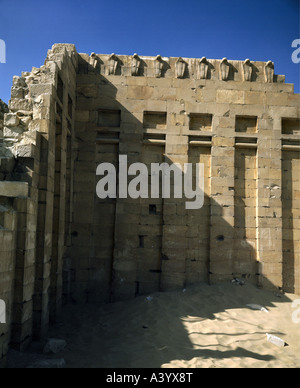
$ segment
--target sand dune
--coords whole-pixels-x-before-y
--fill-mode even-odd
[[[210,367],[256,367],[260,368],[271,367],[300,367],[300,324],[292,322],[292,301],[298,297],[290,294],[282,295],[259,289],[249,285],[237,286],[230,283],[212,286],[203,284],[190,287],[186,291],[154,293],[148,301],[144,295],[129,301],[103,305],[67,306],[64,312],[63,326],[51,329],[51,337],[67,339],[68,347],[60,356],[66,360],[67,367],[76,368],[108,367],[112,368],[125,367],[197,368]],[[267,341],[266,332],[282,338],[288,345],[281,349]],[[245,307],[250,303],[260,304],[268,309],[269,313]]]

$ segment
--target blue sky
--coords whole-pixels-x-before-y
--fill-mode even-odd
[[[299,25],[299,0],[179,0],[50,0],[46,1],[36,0],[0,0],[0,38],[6,42],[6,64],[0,63],[0,98],[8,103],[13,75],[21,75],[21,71],[30,71],[32,66],[39,67],[43,64],[48,49],[55,43],[75,43],[78,52],[89,53],[93,52],[105,54],[115,53],[131,55],[136,52],[140,55],[182,56],[196,58],[204,56],[213,59],[219,59],[225,57],[229,59],[242,60],[247,59],[261,61],[271,60],[275,62],[275,74],[286,74],[286,83],[294,83],[296,93],[300,91],[299,71],[300,64],[294,64],[290,58],[294,49],[290,46],[294,40],[300,38]]]

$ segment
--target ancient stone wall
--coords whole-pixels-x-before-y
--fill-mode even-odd
[[[74,45],[55,45],[49,52],[44,66],[39,69],[35,68],[13,79],[12,94],[9,103],[9,113],[4,115],[3,148],[1,152],[1,171],[3,179],[0,183],[0,201],[4,214],[16,214],[15,226],[4,225],[2,233],[6,239],[4,246],[6,255],[1,256],[2,265],[13,274],[12,280],[14,285],[12,292],[6,292],[10,288],[0,279],[0,294],[9,297],[7,305],[12,302],[12,314],[8,315],[7,327],[11,328],[9,341],[13,348],[24,350],[33,338],[42,338],[47,332],[49,322],[58,319],[62,303],[63,273],[63,262],[69,233],[71,197],[71,166],[70,162],[73,127],[77,57]],[[15,254],[15,269],[13,265],[12,254]],[[15,233],[15,242],[9,232]],[[7,349],[1,353],[4,358]]]
[[[201,59],[150,57],[112,55],[78,54],[73,44],[57,44],[49,51],[44,65],[13,79],[11,99],[0,131],[0,298],[6,305],[6,324],[0,324],[0,365],[4,365],[9,346],[22,350],[34,339],[42,339],[47,333],[49,323],[58,321],[63,302],[105,302],[133,297],[140,294],[183,288],[193,283],[229,281],[235,278],[263,287],[279,289],[300,294],[299,273],[300,196],[299,163],[299,95],[293,94],[293,85],[284,83],[284,76],[274,74],[273,62],[236,61]],[[177,164],[175,173],[181,170],[184,163],[202,163],[204,167],[204,203],[200,209],[186,209],[187,198],[162,198],[132,198],[118,195],[114,198],[99,199],[96,188],[101,177],[95,174],[100,163],[111,163],[119,170],[119,157],[126,156],[128,166],[135,162],[143,163],[150,172],[153,163]],[[171,192],[176,184],[171,178]],[[135,177],[129,175],[128,184]]]
[[[299,261],[296,250],[295,228],[299,211],[297,200],[297,163],[299,155],[299,96],[293,93],[293,85],[284,84],[284,76],[274,74],[273,62],[263,62],[175,58],[104,55],[80,54],[77,79],[76,136],[82,140],[78,145],[78,156],[75,162],[74,217],[71,255],[73,266],[72,296],[77,300],[115,300],[159,290],[179,288],[198,281],[214,282],[239,277],[260,286],[281,288],[289,284],[288,289],[299,292],[297,276]],[[104,162],[118,164],[119,155],[128,155],[128,163],[143,162],[148,166],[152,163],[204,163],[205,185],[205,204],[200,210],[186,210],[182,199],[140,199],[122,198],[99,200],[94,189],[98,180],[94,173],[98,164]],[[293,159],[290,179],[284,174],[282,156]],[[282,214],[282,195],[294,200],[283,202],[286,209]],[[287,180],[296,184],[287,186],[283,183]]]

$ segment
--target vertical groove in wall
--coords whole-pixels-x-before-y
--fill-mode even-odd
[[[55,322],[56,318],[57,296],[58,298],[57,289],[57,285],[59,266],[59,259],[60,249],[59,245],[61,228],[60,227],[61,219],[60,221],[61,199],[61,169],[62,163],[61,159],[62,155],[62,135],[63,131],[62,127],[62,123],[57,123],[56,127],[55,142],[55,154],[54,161],[55,159],[54,180],[54,190],[53,213],[52,217],[53,219],[52,242],[51,270],[50,297],[50,321]]]
[[[283,224],[282,228],[283,238],[283,287],[286,292],[297,293],[299,294],[300,286],[300,237],[300,194],[300,178],[299,174],[300,168],[300,157],[299,152],[283,151],[282,156],[282,183],[283,187],[282,192],[282,219]]]
[[[178,188],[179,179],[183,180],[183,165],[188,162],[188,136],[182,135],[181,137],[178,132],[179,125],[172,127],[170,122],[166,136],[166,152],[164,160],[172,171],[170,175],[170,198],[165,197],[163,205],[163,218],[162,259],[162,268],[161,287],[164,291],[168,290],[183,289],[186,285],[186,281],[188,238],[187,240],[188,227],[187,222],[188,212],[185,208],[185,202],[184,195],[181,199],[175,196],[174,187]]]
[[[35,277],[35,284],[33,302],[33,335],[34,339],[39,339],[43,334],[48,326],[45,322],[45,316],[43,319],[43,312],[48,304],[48,292],[45,280],[45,268],[48,264],[46,258],[48,257],[45,251],[46,245],[45,237],[46,225],[47,198],[48,196],[47,186],[48,168],[48,160],[49,146],[47,136],[43,135],[40,135],[40,145],[39,174],[38,207],[37,230],[36,250]]]
[[[257,249],[257,180],[256,153],[256,149],[241,149],[237,148],[235,154],[235,194],[234,198],[235,210],[235,253],[233,270],[235,276],[242,277],[255,284],[257,283],[257,259],[256,255]]]
[[[210,147],[192,146],[194,147],[189,147],[189,153],[188,162],[193,164],[193,176],[195,180],[196,163],[204,163],[204,203],[202,208],[188,211],[187,216],[187,223],[188,229],[187,234],[188,242],[186,276],[186,283],[190,284],[198,282],[208,282],[209,278],[210,264],[209,266],[210,252],[210,225],[211,203],[210,197],[211,193],[211,188],[210,184],[211,178],[211,151]]]
[[[258,180],[257,180],[256,201],[256,213],[255,211],[256,217],[256,251],[257,271],[257,285],[260,289],[261,288],[263,283],[262,276],[262,266],[260,254],[259,241],[260,243],[259,234],[259,205],[258,184]],[[258,164],[259,166],[258,159],[258,153],[256,149],[256,161],[255,168],[256,166],[257,175],[258,177]]]
[[[149,198],[140,199],[139,222],[138,232],[139,237],[142,242],[137,249],[137,276],[136,280],[137,284],[136,294],[146,294],[160,290],[161,282],[161,271],[162,267],[161,262],[162,236],[163,208],[163,198],[152,198],[149,194]],[[141,157],[141,161],[148,169],[148,190],[151,190],[151,163],[163,163],[164,146],[156,145],[148,145],[144,144]],[[133,210],[135,205],[131,204]],[[134,212],[138,212],[137,207]]]
[[[95,203],[93,216],[94,224],[92,227],[93,234],[92,238],[94,242],[95,250],[94,255],[93,270],[90,275],[91,289],[92,293],[89,298],[92,300],[100,299],[102,294],[103,301],[110,301],[112,297],[113,271],[114,240],[115,236],[116,199],[111,198],[101,199],[97,197],[95,190],[94,191],[94,203]],[[109,144],[97,143],[96,146],[95,166],[94,171],[100,163],[111,163],[115,166],[117,174],[118,166],[118,154],[119,152],[117,144]],[[98,176],[96,178],[96,182],[104,177]]]
[[[63,267],[62,282],[63,280],[62,289],[62,303],[64,304],[70,302],[70,296],[71,292],[70,288],[71,284],[71,261],[68,255],[68,250],[71,246],[71,217],[72,211],[71,207],[72,189],[72,159],[71,155],[72,141],[72,127],[70,126],[66,141],[66,195],[65,218],[65,247],[63,259]]]

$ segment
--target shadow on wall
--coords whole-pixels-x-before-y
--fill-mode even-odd
[[[283,231],[283,287],[286,292],[294,293],[295,291],[296,283],[299,283],[299,276],[296,280],[296,267],[297,265],[296,260],[299,264],[299,241],[296,240],[295,235],[297,232],[297,226],[295,223],[300,220],[296,220],[296,213],[293,215],[293,201],[294,195],[293,190],[293,186],[296,187],[293,181],[293,160],[296,160],[300,158],[299,152],[289,152],[284,153],[282,171],[282,179],[285,189],[282,196],[283,206],[283,221],[282,225]]]
[[[180,289],[186,285],[202,281],[213,282],[237,277],[253,284],[275,287],[262,277],[256,257],[255,239],[252,235],[253,244],[249,244],[246,233],[247,227],[243,222],[235,227],[224,219],[225,206],[221,206],[206,192],[204,205],[201,209],[186,211],[184,207],[185,199],[141,199],[121,198],[100,200],[96,195],[96,185],[100,178],[95,173],[97,166],[105,161],[118,167],[118,155],[128,155],[128,165],[137,162],[143,162],[148,166],[152,163],[173,163],[178,156],[166,151],[168,134],[166,128],[156,133],[152,140],[158,140],[155,146],[145,146],[145,130],[143,120],[143,111],[161,112],[165,111],[166,101],[150,101],[155,88],[139,86],[132,88],[127,94],[127,88],[118,88],[81,58],[77,79],[77,112],[79,118],[76,123],[75,134],[78,143],[75,163],[74,194],[74,221],[72,225],[72,247],[69,255],[72,259],[72,284],[68,298],[77,302],[111,301],[162,290]],[[185,162],[201,162],[202,156],[207,170],[211,168],[209,150],[199,146],[199,151],[187,152]],[[245,214],[246,202],[242,197],[236,200],[235,205],[240,211],[239,221]],[[239,191],[241,195],[245,194],[245,176],[241,180]],[[240,169],[245,173],[245,166],[241,165]],[[206,179],[206,190],[210,180]]]

